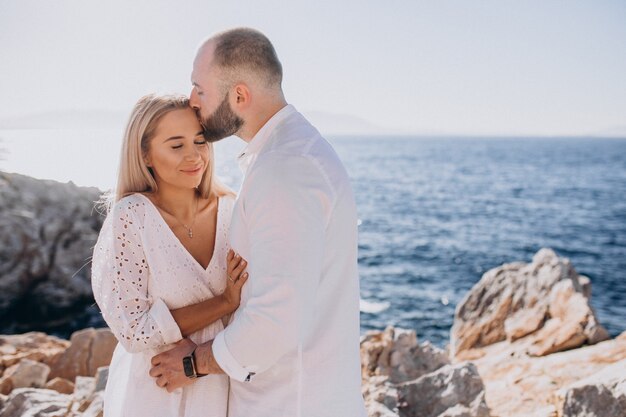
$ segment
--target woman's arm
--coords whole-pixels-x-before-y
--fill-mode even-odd
[[[247,265],[245,260],[230,250],[227,256],[227,284],[224,293],[201,302],[180,308],[171,310],[170,311],[180,330],[183,336],[186,337],[199,330],[220,319],[224,316],[230,314],[236,310],[240,302],[241,290],[248,277],[248,273],[244,272]]]
[[[92,286],[95,299],[105,320],[122,346],[129,352],[134,353],[158,347],[176,342],[182,338],[179,328],[163,300],[151,297],[148,293],[148,280],[150,268],[144,253],[144,243],[141,239],[140,226],[140,217],[137,212],[139,206],[130,199],[119,201],[107,217],[99,234],[98,241],[94,249],[92,264]]]

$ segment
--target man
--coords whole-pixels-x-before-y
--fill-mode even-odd
[[[197,346],[186,338],[173,349],[154,357],[151,375],[157,378],[157,384],[170,390],[192,382],[183,372],[183,361],[187,360],[188,374],[227,373],[231,378],[229,417],[366,417],[361,388],[359,348],[359,293],[357,263],[357,221],[355,204],[347,173],[333,150],[314,127],[285,100],[281,87],[282,68],[271,43],[263,34],[251,29],[235,29],[213,36],[201,46],[194,62],[190,103],[198,111],[208,140],[215,141],[235,134],[249,144],[238,159],[245,176],[233,213],[229,239],[232,246],[248,263],[249,279],[242,293],[241,305],[228,327],[211,342]]]

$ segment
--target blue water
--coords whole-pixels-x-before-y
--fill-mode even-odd
[[[528,261],[542,247],[551,247],[561,256],[568,257],[578,272],[591,278],[593,291],[592,302],[601,322],[614,336],[626,329],[626,140],[576,139],[473,139],[445,138],[427,139],[405,138],[336,138],[331,140],[344,162],[352,178],[360,217],[359,259],[362,298],[386,309],[376,313],[361,312],[362,329],[380,329],[390,324],[417,330],[418,337],[443,346],[447,341],[456,305],[484,272],[505,262]]]
[[[591,278],[593,291],[592,302],[602,324],[615,336],[626,329],[626,140],[606,139],[572,139],[398,138],[388,137],[368,138],[330,137],[330,141],[344,162],[353,182],[359,214],[359,259],[362,305],[362,330],[381,329],[390,324],[416,330],[419,338],[443,346],[447,343],[455,306],[488,269],[513,261],[529,261],[541,247],[552,247],[559,255],[569,257],[578,272]],[[241,182],[241,175],[234,158],[245,144],[235,139],[228,139],[216,145],[217,171],[224,181],[237,191]],[[104,325],[94,305],[71,315],[72,322],[54,326],[41,324],[31,330],[40,330],[66,337],[79,327]],[[75,172],[60,173],[83,185],[113,184],[116,153],[104,157],[102,168],[93,170],[99,177],[85,177],[89,171],[78,167]],[[27,132],[9,144],[10,158],[3,162],[26,166],[27,153],[21,154],[17,139],[32,134]],[[75,166],[60,160],[59,166]],[[47,137],[41,140],[41,147],[49,141]]]

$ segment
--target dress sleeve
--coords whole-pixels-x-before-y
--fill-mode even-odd
[[[136,212],[136,205],[122,199],[108,215],[104,223],[94,250],[92,262],[92,285],[94,296],[105,320],[124,348],[129,352],[134,353],[176,342],[182,338],[180,330],[163,300],[151,297],[148,291],[148,280],[150,269],[145,254]]]

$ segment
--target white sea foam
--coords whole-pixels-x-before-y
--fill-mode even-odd
[[[371,301],[360,299],[360,311],[366,313],[376,314],[382,312],[386,310],[390,307],[390,302],[381,302]]]

